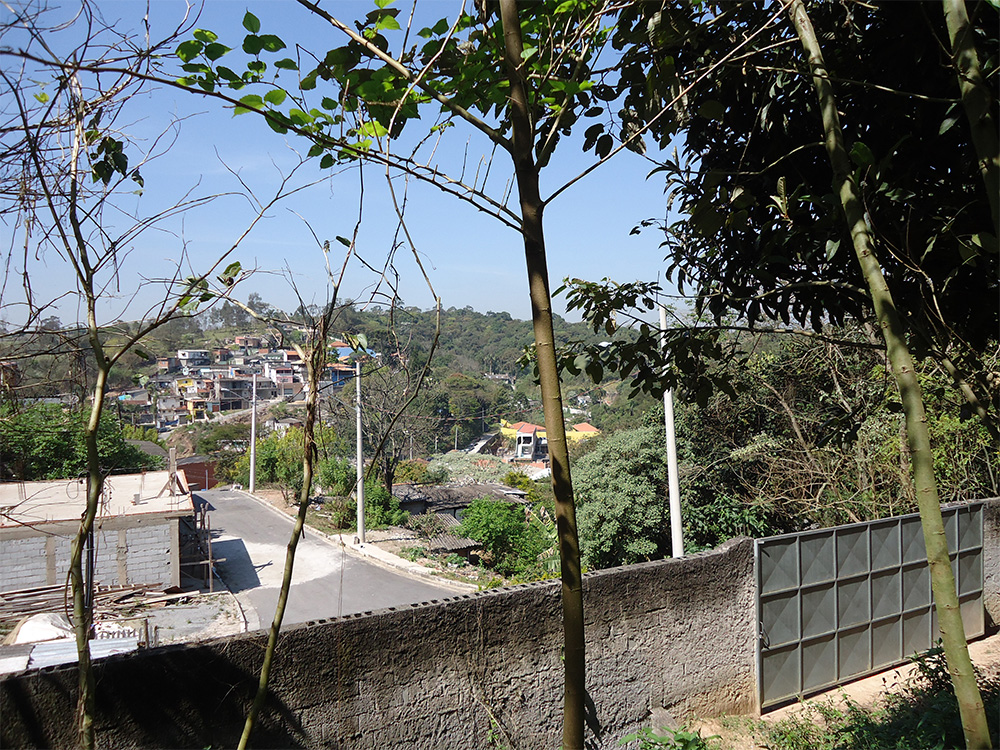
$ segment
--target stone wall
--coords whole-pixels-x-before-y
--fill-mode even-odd
[[[95,530],[95,581],[100,586],[148,585],[166,587],[180,585],[180,554],[178,521],[176,517],[150,516],[146,517],[117,517],[100,519]],[[78,530],[78,522],[51,522],[32,527],[15,527],[0,530],[0,592],[60,584],[66,581],[71,555],[71,541]]]
[[[1000,627],[1000,498],[995,498],[986,502],[984,506],[984,535],[983,539],[984,575],[984,604],[986,612],[986,621],[987,631]]]
[[[558,582],[543,582],[291,628],[283,635],[272,673],[272,698],[252,745],[256,747],[405,748],[555,747],[560,736],[563,674],[560,656],[562,633]],[[752,541],[735,540],[712,552],[594,573],[584,579],[588,672],[588,735],[594,747],[615,747],[620,737],[648,724],[663,725],[693,714],[752,713],[755,709],[755,615]],[[97,664],[99,747],[231,747],[236,746],[267,638],[260,632],[239,637],[112,658]],[[72,747],[76,671],[64,668],[11,677],[0,682],[1,746]]]

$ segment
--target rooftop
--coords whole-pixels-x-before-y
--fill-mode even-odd
[[[79,520],[84,510],[86,499],[86,478],[36,482],[0,482],[0,529],[49,522]],[[193,512],[192,500],[183,471],[178,471],[180,486],[172,497],[166,489],[169,475],[166,470],[139,474],[109,476],[105,481],[104,495],[99,512],[99,518],[164,514],[182,516]]]

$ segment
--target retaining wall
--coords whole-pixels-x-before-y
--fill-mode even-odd
[[[256,747],[403,748],[555,747],[560,737],[563,687],[559,582],[543,582],[292,628],[283,635],[272,672],[272,698],[252,746]],[[614,748],[620,737],[645,725],[665,725],[691,714],[752,713],[755,706],[753,543],[736,539],[712,552],[593,573],[584,578],[588,675],[588,736],[591,746]],[[100,747],[234,747],[237,743],[267,640],[262,632],[229,639],[115,657],[96,664],[98,705],[97,734]],[[14,676],[0,682],[0,745],[24,747],[72,747],[76,670],[62,668]]]
[[[983,548],[984,576],[983,589],[987,631],[1000,628],[1000,498],[993,498],[985,502],[984,509],[984,529]]]

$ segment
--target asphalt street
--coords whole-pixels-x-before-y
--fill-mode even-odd
[[[285,625],[439,599],[455,595],[453,591],[387,569],[356,556],[307,527],[297,549],[292,585],[283,621]],[[269,627],[277,601],[288,543],[293,525],[292,519],[266,504],[240,492],[216,489],[194,493],[210,504],[214,558],[226,558],[216,568],[244,608],[250,630]]]

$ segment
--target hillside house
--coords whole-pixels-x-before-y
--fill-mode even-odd
[[[177,359],[181,367],[193,368],[211,364],[211,354],[209,350],[189,349],[182,349],[177,351]]]

